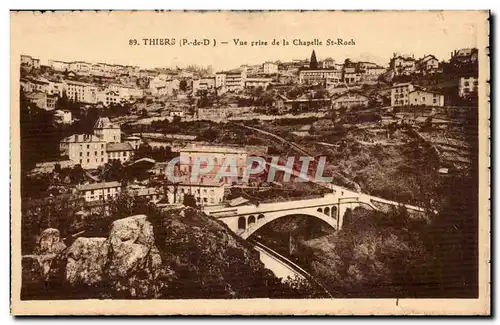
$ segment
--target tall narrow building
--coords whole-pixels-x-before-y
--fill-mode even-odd
[[[310,64],[310,68],[313,69],[317,69],[318,67],[318,65],[316,55],[314,50],[313,50],[311,55]]]
[[[94,126],[94,135],[100,139],[108,143],[121,143],[121,131],[120,127],[110,122],[109,118],[105,117],[100,117],[97,121]]]

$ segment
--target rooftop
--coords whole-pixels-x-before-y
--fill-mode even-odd
[[[69,143],[88,142],[105,142],[96,136],[87,134],[75,134],[61,140],[61,142],[65,143]]]
[[[246,153],[246,149],[241,147],[216,146],[210,146],[206,145],[202,146],[192,145],[190,145],[180,149],[179,152],[193,152],[214,153]]]
[[[110,129],[119,128],[118,126],[112,123],[108,117],[100,117],[96,122],[94,125],[94,129]]]
[[[106,150],[107,152],[124,151],[132,151],[133,149],[130,143],[126,142],[124,143],[108,143],[106,146]]]
[[[210,177],[202,177],[198,180],[194,181],[191,181],[190,177],[186,177],[184,180],[179,183],[179,185],[190,186],[197,186],[216,187],[220,187],[224,185],[222,178],[218,180],[214,178]]]
[[[121,187],[121,183],[116,181],[112,181],[114,182],[107,182],[97,183],[82,185],[77,185],[76,187],[78,191],[86,191],[91,190],[108,188]]]

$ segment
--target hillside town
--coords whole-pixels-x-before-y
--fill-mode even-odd
[[[378,199],[377,207],[397,202],[421,212],[439,210],[443,203],[441,185],[457,175],[464,175],[477,168],[477,146],[476,142],[478,98],[478,50],[474,48],[453,49],[448,57],[437,58],[431,53],[408,54],[392,53],[385,65],[346,59],[339,61],[313,50],[309,57],[282,62],[268,61],[253,65],[245,64],[227,71],[214,71],[211,66],[161,67],[153,69],[99,62],[42,60],[28,55],[21,55],[20,79],[21,175],[23,254],[32,254],[44,229],[58,229],[58,236],[71,242],[82,235],[101,234],[107,219],[147,213],[153,209],[165,212],[187,207],[212,216],[249,205],[256,207],[336,195],[345,199],[352,197]],[[287,182],[284,170],[272,171],[277,166],[287,166],[294,171],[313,175],[322,161],[322,174],[333,178],[330,183]],[[169,174],[190,175],[199,156],[209,157],[214,163],[209,172],[175,182],[170,180]],[[246,236],[245,231],[262,218],[256,214],[235,221],[235,233]],[[217,174],[226,159],[236,160],[237,176],[218,178]],[[248,157],[260,157],[267,163],[262,173],[248,175]],[[335,219],[340,230],[340,212],[329,207],[313,210]],[[313,263],[293,256],[292,235],[285,250],[299,264]],[[265,242],[280,252],[279,240]],[[299,157],[313,157],[308,168]],[[178,158],[181,164],[172,169],[169,163]]]

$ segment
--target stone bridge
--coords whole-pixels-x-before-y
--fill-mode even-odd
[[[362,207],[383,212],[387,212],[391,206],[396,206],[400,203],[387,200],[361,193],[358,193],[344,189],[340,190],[338,188],[321,197],[281,202],[264,203],[256,204],[247,203],[243,205],[231,207],[209,206],[204,208],[204,212],[209,215],[218,219],[227,224],[230,229],[240,236],[245,239],[249,237],[256,231],[270,222],[283,217],[294,215],[304,215],[319,219],[327,223],[333,228],[337,230],[342,228],[345,216],[356,207]],[[424,213],[423,209],[409,205],[404,205],[410,213]]]
[[[347,210],[361,205],[375,210],[375,207],[359,200],[359,197],[344,197],[333,194],[326,194],[325,196],[316,198],[281,202],[253,204],[249,204],[233,207],[205,207],[204,212],[226,223],[230,229],[243,238],[247,238],[260,228],[272,221],[286,216],[295,215],[305,215],[322,220],[335,229],[341,229],[343,224],[344,216]]]

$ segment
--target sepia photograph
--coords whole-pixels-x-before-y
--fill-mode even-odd
[[[28,315],[98,314],[273,315],[392,315],[486,315],[490,314],[489,101],[489,11],[62,11],[11,11],[11,211],[12,313]]]

